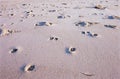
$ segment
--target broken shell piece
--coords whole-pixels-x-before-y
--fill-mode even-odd
[[[35,65],[26,65],[24,69],[24,71],[29,72],[34,70],[35,69]]]
[[[72,47],[71,46],[68,50],[69,53],[72,54],[76,53],[76,48]]]
[[[115,25],[103,25],[106,27],[115,29],[117,26]]]
[[[38,26],[50,26],[54,23],[48,22],[39,22],[35,25]]]

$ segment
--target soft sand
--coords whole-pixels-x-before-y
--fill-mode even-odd
[[[60,0],[4,0],[0,0],[0,79],[120,79],[120,21],[120,1],[118,0]],[[35,69],[29,73],[24,71],[26,65],[35,65]],[[73,54],[68,51],[69,47],[77,48]],[[106,9],[101,9],[93,8],[97,5],[101,5]],[[105,25],[115,25],[115,28],[107,27],[103,26]],[[117,16],[117,18],[111,18],[108,16]],[[95,33],[98,36],[94,36]]]

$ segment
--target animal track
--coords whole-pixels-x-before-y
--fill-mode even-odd
[[[54,24],[50,22],[39,22],[34,26],[50,26]]]
[[[84,27],[89,26],[96,24],[98,24],[98,22],[90,22],[80,21],[75,23],[76,26],[80,26]]]
[[[101,5],[97,5],[93,7],[96,9],[98,9],[103,10],[107,8],[105,7],[104,7]]]
[[[15,33],[20,32],[22,31],[16,30],[4,29],[0,28],[0,36],[4,36]]]
[[[81,34],[83,34],[87,36],[93,37],[97,37],[98,35],[99,34],[88,32],[90,31],[84,32],[86,31],[81,31]]]
[[[56,40],[57,42],[58,38],[56,37],[50,37],[50,40]]]
[[[24,71],[27,72],[29,72],[35,70],[35,65],[29,65],[31,64],[27,65],[24,67]]]
[[[76,52],[76,48],[74,47],[68,47],[70,48],[66,48],[66,53],[73,54],[77,53]]]
[[[22,50],[22,48],[18,47],[14,47],[10,49],[9,53],[13,54],[16,53],[23,51]]]
[[[105,27],[114,29],[118,26],[115,25],[104,25]]]

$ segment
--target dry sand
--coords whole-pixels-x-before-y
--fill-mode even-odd
[[[0,79],[120,79],[120,22],[120,0],[43,0],[0,0]]]

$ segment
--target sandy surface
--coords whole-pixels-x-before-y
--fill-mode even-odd
[[[43,0],[0,0],[0,79],[120,79],[120,0]],[[25,68],[29,65],[33,65],[36,67],[31,71],[26,72]],[[70,48],[74,48],[76,50],[73,52],[69,52]]]

